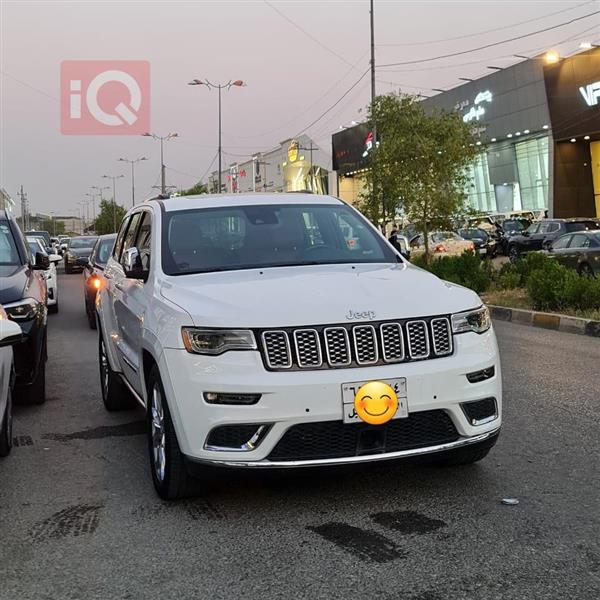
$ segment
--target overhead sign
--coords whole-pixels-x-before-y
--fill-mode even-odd
[[[597,81],[583,86],[579,87],[579,91],[583,97],[586,104],[590,107],[598,105],[600,101],[600,81]]]

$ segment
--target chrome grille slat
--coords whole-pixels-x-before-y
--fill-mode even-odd
[[[304,368],[319,367],[323,364],[321,346],[318,333],[315,329],[297,329],[293,334],[298,364],[299,367]]]
[[[358,325],[352,328],[356,360],[358,364],[363,365],[374,364],[378,362],[379,358],[377,339],[375,328],[371,325]]]
[[[447,318],[443,317],[444,318],[435,318],[431,320],[431,327],[433,344],[433,348],[436,355],[441,356],[452,354],[453,348],[452,336],[450,323]]]
[[[292,364],[289,340],[288,335],[284,330],[272,330],[271,331],[263,332],[262,337],[267,363],[270,368],[277,369],[284,369],[291,368]]]
[[[382,343],[382,353],[384,361],[390,363],[403,361],[405,357],[404,344],[404,337],[402,328],[399,323],[385,323],[380,326],[380,330]]]
[[[266,367],[271,370],[299,369],[304,370],[327,368],[354,367],[405,362],[438,358],[451,355],[454,350],[450,320],[446,315],[419,319],[373,323],[364,323],[278,329],[256,332],[262,342],[262,352]]]
[[[329,327],[324,329],[326,355],[329,365],[334,366],[345,366],[351,364],[351,357],[349,339],[347,330],[343,327]]]
[[[407,339],[408,341],[409,354],[412,359],[424,359],[430,356],[429,339],[427,324],[424,320],[415,320],[406,322]]]

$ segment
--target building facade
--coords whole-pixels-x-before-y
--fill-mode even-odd
[[[469,204],[476,210],[493,213],[517,210],[548,210],[550,215],[558,217],[577,216],[600,216],[600,48],[594,48],[548,65],[542,56],[523,61],[424,100],[424,107],[457,112],[465,122],[472,124],[477,143],[483,150],[469,168],[470,182],[466,192]],[[338,174],[340,197],[351,202],[355,201],[360,191],[372,136],[364,124],[333,134],[333,167]]]
[[[248,160],[231,164],[221,172],[221,192],[240,193],[258,191],[276,192],[310,190],[316,193],[329,193],[329,175],[331,171],[331,157],[305,134],[295,138],[282,141],[278,146],[269,152],[257,153]],[[209,192],[218,192],[218,170],[209,175]]]

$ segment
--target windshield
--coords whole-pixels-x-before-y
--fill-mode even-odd
[[[503,229],[507,230],[508,231],[520,231],[524,229],[524,224],[522,221],[518,220],[505,220],[502,225]]]
[[[16,265],[20,264],[20,260],[8,222],[4,221],[0,221],[0,265]]]
[[[460,236],[454,232],[435,232],[431,234],[431,239],[435,242],[442,242],[446,240],[463,240]]]
[[[465,229],[458,232],[461,237],[467,239],[480,239],[484,241],[488,239],[488,235],[484,230],[478,229]]]
[[[76,249],[89,248],[93,247],[97,239],[96,237],[82,237],[78,238],[74,238],[70,241],[69,246],[70,249]]]
[[[282,204],[188,210],[169,213],[165,216],[163,251],[163,271],[172,275],[192,273],[280,266],[356,263],[397,263],[397,256],[371,228],[363,218],[345,205],[316,205]]]

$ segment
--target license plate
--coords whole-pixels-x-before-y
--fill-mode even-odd
[[[487,249],[485,248],[481,248],[480,250],[479,248],[479,253],[481,254],[485,254],[487,253]]]
[[[373,380],[362,381],[342,384],[342,397],[343,423],[351,423],[362,422],[357,414],[354,407],[354,402],[356,394],[360,387]],[[406,378],[398,378],[396,379],[382,379],[381,381],[389,385],[396,393],[398,401],[398,407],[396,412],[392,418],[408,418],[407,385]]]

